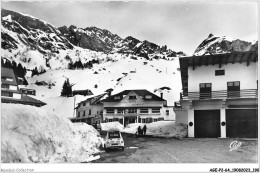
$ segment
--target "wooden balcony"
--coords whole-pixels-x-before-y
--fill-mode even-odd
[[[180,93],[180,100],[201,100],[218,99],[229,99],[246,98],[258,98],[258,90],[256,89],[244,89],[246,90],[234,91],[230,91],[224,90],[208,92],[209,93],[192,92],[188,92]]]

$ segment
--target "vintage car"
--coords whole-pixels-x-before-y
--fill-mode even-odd
[[[123,152],[124,148],[124,141],[121,134],[119,130],[111,130],[107,132],[105,139],[104,149],[107,151],[109,149],[113,148],[117,148],[122,149]]]

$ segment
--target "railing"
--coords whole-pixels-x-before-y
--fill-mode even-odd
[[[225,90],[208,92],[209,93],[191,92],[185,92],[180,94],[180,100],[199,100],[216,99],[227,99],[244,98],[258,98],[258,90],[256,89],[244,89],[246,90],[234,91],[229,91]]]

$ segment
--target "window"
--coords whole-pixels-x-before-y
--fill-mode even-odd
[[[13,97],[13,93],[9,92],[1,92],[1,95],[7,97]]]
[[[158,120],[156,117],[154,120],[153,118],[153,122],[157,122]]]
[[[201,83],[200,86],[200,99],[204,99],[211,98],[211,93],[212,87],[211,83]]]
[[[140,113],[144,113],[144,114],[148,113],[148,108],[142,108],[141,110],[140,108]]]
[[[9,89],[9,85],[7,84],[1,84],[1,88],[4,88]]]
[[[112,122],[113,119],[109,119],[108,122]]]
[[[80,112],[78,112],[78,117],[80,117]]]
[[[124,109],[123,111],[123,109],[118,109],[117,112],[119,114],[123,114]]]
[[[166,115],[169,115],[169,110],[166,110]]]
[[[146,123],[146,119],[142,119],[142,123]]]
[[[160,113],[160,108],[153,108],[152,111],[152,113]]]
[[[225,75],[225,70],[215,70],[215,76],[218,76]]]
[[[130,100],[135,99],[136,99],[136,96],[129,96],[129,98]]]
[[[85,111],[83,111],[83,116],[85,116]]]
[[[145,95],[145,99],[152,99],[152,96],[150,95]]]
[[[91,110],[89,110],[89,114],[87,115],[91,115]]]
[[[110,114],[114,114],[114,109],[107,109],[107,113]]]
[[[131,108],[132,109],[128,109],[128,113],[137,113],[137,109]]]
[[[115,100],[119,100],[120,98],[120,96],[114,96],[114,97]]]
[[[86,106],[86,102],[83,102],[83,106]]]
[[[240,97],[240,83],[239,81],[235,81],[233,82],[228,82],[227,85],[228,97]]]
[[[120,133],[117,131],[113,132],[109,132],[109,138],[120,138]]]
[[[1,79],[8,81],[13,81],[13,78],[12,77],[8,77],[2,76]]]

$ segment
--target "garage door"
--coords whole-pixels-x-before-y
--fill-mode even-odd
[[[194,127],[195,137],[210,138],[215,138],[220,137],[220,110],[195,110],[194,113]]]
[[[257,138],[258,134],[258,120],[257,109],[227,109],[226,112],[226,129],[227,137],[232,137],[251,138]]]

